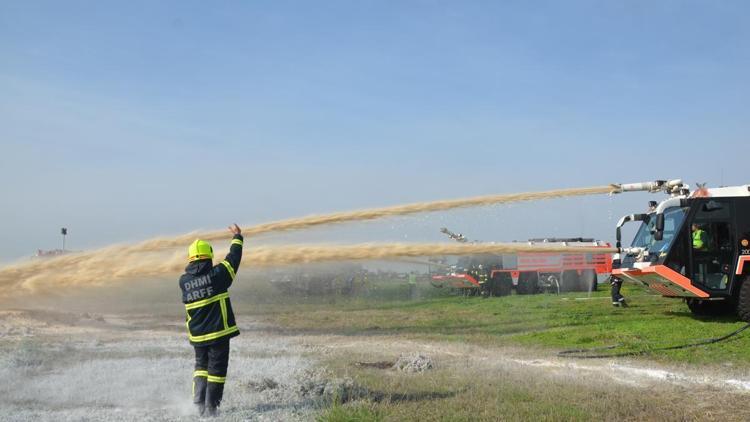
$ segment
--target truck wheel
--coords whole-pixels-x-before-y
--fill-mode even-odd
[[[743,280],[742,284],[740,287],[739,295],[737,301],[737,313],[741,320],[746,322],[750,322],[750,277],[746,276]]]
[[[717,316],[731,314],[735,308],[734,303],[729,300],[722,300],[716,301],[704,300],[693,298],[689,298],[685,300],[692,313],[697,316]]]
[[[522,272],[519,277],[517,288],[517,294],[536,294],[538,291],[538,274],[535,272]]]
[[[585,291],[597,291],[598,285],[596,272],[593,270],[583,270],[580,278],[581,280],[581,288]]]
[[[560,291],[563,292],[569,292],[582,291],[581,286],[581,278],[575,270],[567,270],[562,272]],[[585,289],[588,291],[588,288]]]
[[[503,296],[510,295],[512,290],[512,279],[509,273],[496,273],[492,278],[492,292],[493,296]]]

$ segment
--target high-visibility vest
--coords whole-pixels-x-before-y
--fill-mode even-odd
[[[704,230],[698,229],[692,233],[692,244],[694,249],[699,250],[705,250],[707,246],[705,240],[706,234]]]
[[[416,283],[416,275],[412,274],[409,274],[408,279],[408,283],[411,285],[415,285]]]

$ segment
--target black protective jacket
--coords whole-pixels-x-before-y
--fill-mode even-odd
[[[242,253],[243,239],[242,235],[235,235],[231,243],[230,251],[226,257],[220,264],[213,266],[212,260],[208,259],[194,261],[189,263],[179,281],[182,292],[182,299],[186,309],[186,322],[190,343],[195,346],[206,346],[214,344],[223,339],[239,335],[239,330],[236,324],[228,292],[240,264]]]

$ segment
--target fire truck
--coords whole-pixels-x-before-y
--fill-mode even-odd
[[[659,181],[618,185],[615,193],[634,191],[665,192],[669,197],[659,203],[652,201],[647,212],[628,215],[619,220],[616,229],[616,246],[619,252],[614,257],[613,276],[644,285],[666,297],[683,298],[692,312],[698,315],[716,315],[736,312],[744,321],[750,321],[750,229],[750,185],[710,188],[700,185],[692,192],[681,180]],[[621,247],[621,228],[630,221],[641,222],[630,247]]]
[[[437,282],[449,285],[466,295],[504,296],[511,294],[513,289],[519,294],[555,293],[596,290],[599,282],[609,278],[612,268],[612,254],[603,251],[602,253],[571,253],[561,254],[539,253],[527,253],[471,256],[460,259],[447,274],[432,275],[433,285]],[[612,248],[610,244],[592,239],[580,238],[549,238],[529,239],[526,243],[530,245],[548,245],[576,247],[599,247],[605,250]],[[467,238],[444,228],[440,230],[453,239],[463,243],[468,242]]]

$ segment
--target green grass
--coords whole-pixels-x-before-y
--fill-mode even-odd
[[[325,409],[323,413],[315,419],[319,422],[378,422],[384,420],[384,413],[371,404],[366,402],[360,402],[344,405],[339,402],[334,402],[329,408]]]
[[[560,350],[622,344],[615,352],[676,345],[729,333],[745,324],[734,318],[695,318],[682,301],[656,296],[636,286],[628,285],[623,290],[631,305],[627,308],[612,308],[608,291],[554,295],[513,296],[485,299],[477,297],[437,297],[416,301],[407,300],[406,295],[391,294],[374,297],[337,298],[324,302],[318,299],[290,305],[279,304],[255,306],[254,313],[294,333],[313,335],[373,336],[374,342],[382,335],[399,336],[410,339],[468,343],[491,347],[509,346],[522,350],[531,349],[533,355],[553,355]],[[349,403],[336,403],[322,410],[319,421],[399,421],[403,420],[452,421],[536,420],[540,421],[657,420],[747,420],[750,407],[736,404],[735,394],[714,394],[679,387],[649,388],[647,395],[642,388],[597,380],[591,385],[571,379],[541,376],[517,367],[484,368],[480,362],[466,365],[448,364],[418,375],[354,366],[354,360],[363,357],[342,351],[331,355],[324,365],[339,377],[350,377],[376,395]],[[722,343],[674,351],[659,351],[638,358],[646,361],[711,366],[728,365],[742,371],[750,367],[750,331]],[[388,352],[374,348],[367,357],[374,361],[389,358]]]
[[[472,365],[453,365],[444,360],[438,367],[421,374],[407,374],[396,371],[356,367],[345,353],[332,355],[324,364],[337,376],[350,377],[370,391],[370,397],[344,404],[335,403],[322,411],[318,421],[494,421],[498,420],[521,421],[574,421],[641,420],[679,421],[712,419],[717,420],[746,420],[750,412],[744,402],[737,403],[737,395],[709,393],[668,387],[649,389],[646,395],[640,388],[594,380],[586,382],[577,381],[572,373],[570,378],[555,376],[546,376],[517,367],[486,367],[479,362]]]
[[[479,373],[456,374],[442,369],[417,376],[358,370],[353,371],[332,364],[337,373],[346,372],[371,390],[386,394],[377,402],[362,400],[343,405],[336,403],[324,410],[318,421],[401,421],[405,420],[442,421],[473,421],[478,420],[495,421],[501,414],[504,420],[533,420],[540,421],[563,420],[597,420],[599,416],[604,414],[604,403],[593,410],[571,401],[568,392],[562,398],[560,393],[570,389],[562,384],[556,384],[552,390],[548,384],[543,385],[532,383],[524,383],[506,378],[501,381],[484,380],[478,384]]]
[[[623,290],[631,305],[627,308],[612,308],[606,291],[595,292],[590,296],[585,293],[554,295],[513,296],[484,299],[476,297],[447,297],[417,301],[375,301],[363,299],[340,301],[334,304],[307,304],[263,310],[267,318],[289,329],[309,333],[349,335],[366,334],[395,334],[424,339],[475,343],[485,345],[531,346],[552,352],[570,348],[585,348],[621,344],[616,351],[628,351],[674,345],[726,334],[742,326],[742,322],[732,317],[696,318],[682,301],[654,296],[634,285]],[[682,350],[653,352],[648,358],[676,362],[750,366],[750,332],[721,343]]]

